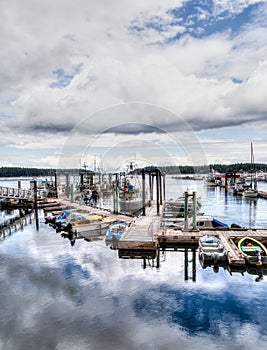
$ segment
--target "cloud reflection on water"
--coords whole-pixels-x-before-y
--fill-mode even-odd
[[[255,345],[262,349],[266,345],[267,305],[261,302],[265,297],[264,284],[252,283],[251,278],[233,277],[221,271],[217,274],[197,268],[197,282],[184,281],[183,260],[181,253],[170,253],[159,271],[151,268],[143,269],[140,260],[119,260],[116,251],[112,251],[101,242],[93,242],[77,241],[74,247],[42,223],[40,230],[37,234],[32,226],[27,226],[23,232],[18,232],[0,243],[1,262],[0,267],[1,285],[0,283],[1,336],[0,349],[94,349],[189,349],[248,349]],[[247,288],[245,293],[239,293],[245,284]],[[15,255],[18,248],[19,254]]]

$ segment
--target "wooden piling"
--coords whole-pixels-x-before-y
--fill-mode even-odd
[[[37,182],[38,181],[34,180],[34,209],[35,215],[36,229],[38,232],[39,228],[39,224],[38,211],[37,190]]]
[[[160,201],[159,186],[159,169],[156,169],[156,199],[157,215],[161,214],[160,213]]]
[[[146,170],[142,169],[142,212],[144,217],[146,214],[145,198],[145,171]]]

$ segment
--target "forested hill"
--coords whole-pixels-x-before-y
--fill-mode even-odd
[[[162,172],[166,174],[206,174],[212,171],[222,173],[232,173],[251,172],[252,170],[256,171],[267,171],[267,164],[259,163],[254,164],[252,169],[252,165],[249,163],[238,163],[232,164],[227,165],[221,164],[212,164],[205,166],[172,166],[158,167]],[[153,170],[155,167],[146,167],[145,169],[146,171]]]
[[[158,167],[161,171],[167,174],[192,174],[196,173],[205,174],[212,170],[216,172],[224,173],[229,172],[248,172],[252,170],[250,163],[237,163],[235,164],[226,165],[222,164],[211,164],[208,166],[166,166]],[[61,171],[57,169],[37,168],[13,167],[0,167],[0,177],[36,177],[55,176],[56,172],[60,173]],[[257,171],[267,171],[267,164],[259,163],[255,163],[253,168]],[[78,172],[78,169],[67,170],[62,168],[62,172]],[[148,171],[154,169],[154,167],[146,167],[145,169]],[[87,173],[91,172],[89,168]]]
[[[0,177],[34,177],[51,176],[55,175],[56,171],[56,169],[50,169],[34,168],[14,167],[1,167],[0,170]]]

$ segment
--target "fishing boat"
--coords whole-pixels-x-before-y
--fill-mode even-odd
[[[239,240],[238,245],[238,247],[245,259],[247,263],[251,264],[255,264],[259,266],[263,264],[267,264],[267,250],[266,248],[262,243],[255,239],[251,237],[246,236]]]
[[[226,250],[219,237],[211,235],[205,235],[199,239],[199,259],[206,260],[211,260],[215,262],[220,261],[225,261],[227,258],[227,254]]]
[[[51,225],[49,226],[54,226],[55,229],[56,227],[56,223],[66,219],[68,215],[69,215],[74,212],[75,212],[75,209],[65,209],[67,210],[63,210],[63,213],[59,215],[52,215],[45,217],[45,223]]]
[[[77,235],[81,235],[86,238],[96,235],[101,235],[106,233],[106,231],[109,227],[110,223],[114,222],[116,220],[115,218],[103,217],[100,215],[89,215],[80,220],[77,220],[73,222],[72,221],[68,227],[68,228],[73,234]]]
[[[119,203],[120,211],[126,213],[134,214],[142,209],[143,203],[141,185],[138,178],[136,174],[133,173],[136,166],[133,162],[129,162],[128,169],[125,175],[121,180],[121,183],[119,187]]]

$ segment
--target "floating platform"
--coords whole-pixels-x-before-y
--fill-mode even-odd
[[[205,228],[201,228],[194,230],[172,229],[174,228],[165,229],[160,227],[160,222],[161,216],[157,214],[155,205],[146,208],[146,216],[133,217],[120,214],[114,214],[107,210],[102,209],[77,203],[73,203],[66,199],[61,199],[58,203],[64,208],[73,208],[78,211],[101,215],[114,218],[118,221],[126,222],[130,227],[118,242],[118,254],[120,258],[150,258],[154,259],[158,254],[159,249],[160,250],[197,249],[199,245],[199,239],[205,235],[212,235],[220,237],[227,252],[227,257],[229,265],[233,268],[242,269],[246,263],[242,255],[237,246],[238,242],[242,237],[249,236],[258,240],[267,246],[267,228]],[[46,211],[50,210],[55,212],[55,202],[54,205],[43,209]]]
[[[119,253],[119,257],[124,257],[124,255],[128,255],[128,257],[133,257],[135,253],[137,258],[141,255],[142,251],[148,251],[156,256],[158,250],[176,250],[183,248],[197,249],[199,245],[199,240],[202,236],[209,235],[213,235],[220,238],[227,252],[227,257],[229,265],[242,268],[246,263],[244,258],[237,246],[238,242],[242,237],[249,236],[258,240],[267,246],[267,229],[259,228],[222,228],[189,230],[177,229],[159,229],[159,225],[155,218],[151,220],[151,216],[141,218],[140,220],[139,217],[136,221],[123,237],[119,241],[118,245]],[[159,222],[159,217],[156,218]]]

